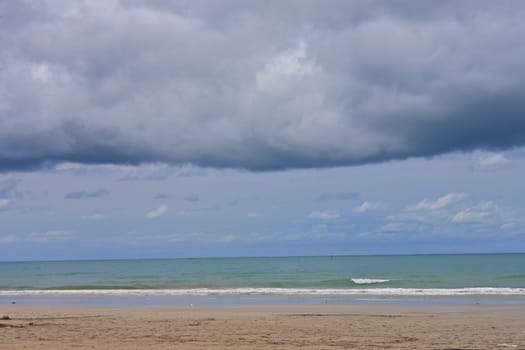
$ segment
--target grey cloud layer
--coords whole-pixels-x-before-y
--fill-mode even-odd
[[[480,148],[506,148],[525,144],[525,21],[525,8],[520,1],[432,2],[432,6],[418,1],[377,2],[321,1],[217,2],[112,1],[84,2],[56,1],[34,3],[23,1],[2,2],[0,12],[0,170],[25,169],[59,161],[90,163],[130,163],[153,162],[186,163],[216,167],[236,167],[258,170],[349,165]]]

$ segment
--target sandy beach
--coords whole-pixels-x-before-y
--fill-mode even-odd
[[[507,349],[525,349],[525,305],[494,305],[450,306],[362,304],[346,304],[342,305],[307,305],[220,307],[195,308],[187,307],[54,307],[6,305],[0,307],[0,349],[188,349]]]

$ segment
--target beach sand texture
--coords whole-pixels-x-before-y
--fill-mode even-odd
[[[305,305],[195,308],[173,307],[129,307],[115,308],[93,307],[49,307],[9,305],[0,307],[0,317],[7,316],[0,323],[0,349],[240,349],[525,349],[525,305],[510,306],[437,306],[362,304],[346,304],[342,305]]]

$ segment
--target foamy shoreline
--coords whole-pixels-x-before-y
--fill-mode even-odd
[[[143,296],[219,296],[225,295],[229,296],[258,295],[287,296],[478,296],[525,296],[525,288],[505,288],[479,287],[477,288],[386,288],[320,289],[315,289],[311,288],[307,289],[285,288],[239,288],[211,289],[205,288],[183,289],[66,289],[62,290],[58,289],[48,290],[0,290],[0,296],[79,296],[88,295]]]

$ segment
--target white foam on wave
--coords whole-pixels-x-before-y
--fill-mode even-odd
[[[124,290],[115,289],[93,290],[0,290],[0,296],[236,296],[257,295],[280,296],[463,296],[476,295],[499,296],[525,296],[525,288],[503,288],[482,287],[478,288],[467,288],[445,289],[430,288],[426,289],[406,288],[342,289],[304,289],[282,288],[247,288],[213,289],[202,288],[190,289],[158,289]]]
[[[368,284],[383,283],[390,282],[390,280],[386,279],[379,279],[361,278],[351,278],[352,282],[356,284]]]

